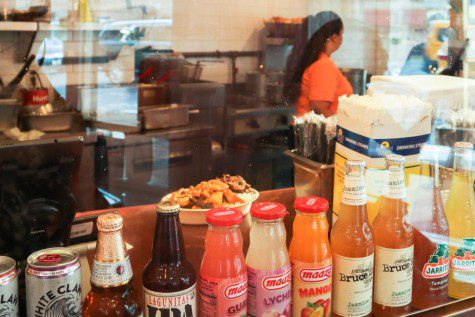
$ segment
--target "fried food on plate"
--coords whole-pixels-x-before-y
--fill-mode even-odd
[[[181,208],[200,209],[205,209],[244,203],[245,201],[238,196],[238,194],[251,192],[251,186],[240,176],[231,176],[226,174],[221,178],[202,182],[198,185],[180,189],[169,196],[168,200],[177,202]]]

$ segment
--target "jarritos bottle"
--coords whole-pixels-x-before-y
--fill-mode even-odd
[[[205,251],[200,270],[199,285],[199,292],[200,296],[199,307],[201,317],[240,316],[246,316],[247,308],[247,269],[245,260],[242,249],[243,245],[242,236],[239,226],[243,219],[241,211],[224,207],[209,210],[206,214],[206,219],[209,225],[206,237]]]
[[[157,203],[157,217],[154,240],[152,250],[152,258],[143,270],[144,314],[145,317],[192,317],[197,316],[196,303],[196,273],[191,263],[186,259],[184,242],[179,217],[180,205],[170,202]]]
[[[132,282],[133,274],[131,264],[122,235],[123,220],[121,216],[115,213],[105,214],[97,218],[98,238],[95,256],[93,262],[91,277],[91,290],[87,295],[83,307],[83,317],[110,316],[139,316],[140,310],[134,299],[134,294]]]
[[[328,236],[329,227],[326,216],[326,212],[329,207],[328,201],[319,197],[310,196],[297,198],[294,203],[294,207],[296,211],[296,216],[293,225],[293,236],[289,250],[289,254],[292,266],[293,283],[292,284],[292,310],[293,316],[309,317],[314,316],[326,317],[330,316],[331,308],[332,266],[332,258]]]
[[[445,303],[448,299],[448,278],[450,261],[449,254],[449,227],[447,219],[444,212],[440,191],[439,168],[437,153],[437,148],[430,146],[424,146],[424,153],[430,153],[432,159],[427,158],[421,159],[421,166],[418,189],[415,198],[411,203],[409,208],[410,222],[413,227],[414,239],[414,260],[413,283],[413,296],[411,305],[419,309],[423,309],[439,305]]]
[[[375,250],[375,273],[373,315],[378,316],[398,316],[409,311],[412,297],[412,285],[414,246],[412,227],[409,223],[408,218],[404,172],[404,157],[399,155],[387,155],[386,160],[386,180],[383,186],[382,198],[379,212],[373,223]]]
[[[475,295],[475,199],[473,185],[473,178],[471,177],[473,144],[465,142],[457,142],[454,146],[454,167],[453,171],[449,197],[446,206],[446,214],[450,228],[450,244],[451,266],[449,276],[448,292],[450,297],[459,299]]]
[[[357,161],[347,160],[345,164],[345,177],[339,217],[331,231],[331,245],[333,256],[332,316],[351,316],[355,317],[370,316],[372,309],[373,277],[374,252],[373,233],[368,220],[366,191],[364,175],[365,167],[365,161]]]
[[[251,209],[251,214],[253,221],[250,231],[250,244],[246,259],[248,270],[248,316],[259,317],[291,317],[291,268],[290,261],[286,245],[286,230],[282,220],[286,214],[286,209],[284,205],[278,203],[268,202],[254,203]]]

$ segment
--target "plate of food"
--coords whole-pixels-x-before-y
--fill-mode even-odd
[[[181,224],[206,224],[206,213],[210,208],[225,207],[231,207],[241,211],[244,215],[249,213],[251,205],[259,196],[259,192],[253,188],[239,175],[233,176],[226,174],[219,178],[202,182],[195,186],[191,186],[187,188],[182,188],[163,197],[161,201],[175,201],[181,206],[180,217]]]

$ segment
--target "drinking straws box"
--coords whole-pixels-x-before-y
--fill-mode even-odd
[[[419,174],[419,163],[418,158],[421,147],[427,142],[431,131],[431,115],[432,105],[413,97],[398,95],[375,94],[362,96],[354,95],[348,97],[344,96],[339,99],[339,105],[337,115],[337,140],[335,154],[334,190],[333,211],[333,224],[338,217],[345,172],[344,166],[347,159],[366,161],[367,168],[366,175],[366,183],[369,219],[371,223],[378,213],[381,194],[384,180],[385,156],[390,153],[402,155],[406,157],[406,183],[409,179],[408,174]]]

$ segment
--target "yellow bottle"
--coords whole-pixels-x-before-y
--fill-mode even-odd
[[[475,295],[475,198],[473,184],[473,180],[471,176],[472,156],[473,144],[465,142],[457,142],[454,146],[454,150],[455,154],[451,188],[446,207],[446,214],[450,228],[449,241],[451,260],[448,289],[450,297],[459,299]]]
[[[93,22],[93,17],[90,6],[88,0],[79,0],[78,3],[78,7],[79,21],[84,23]]]

